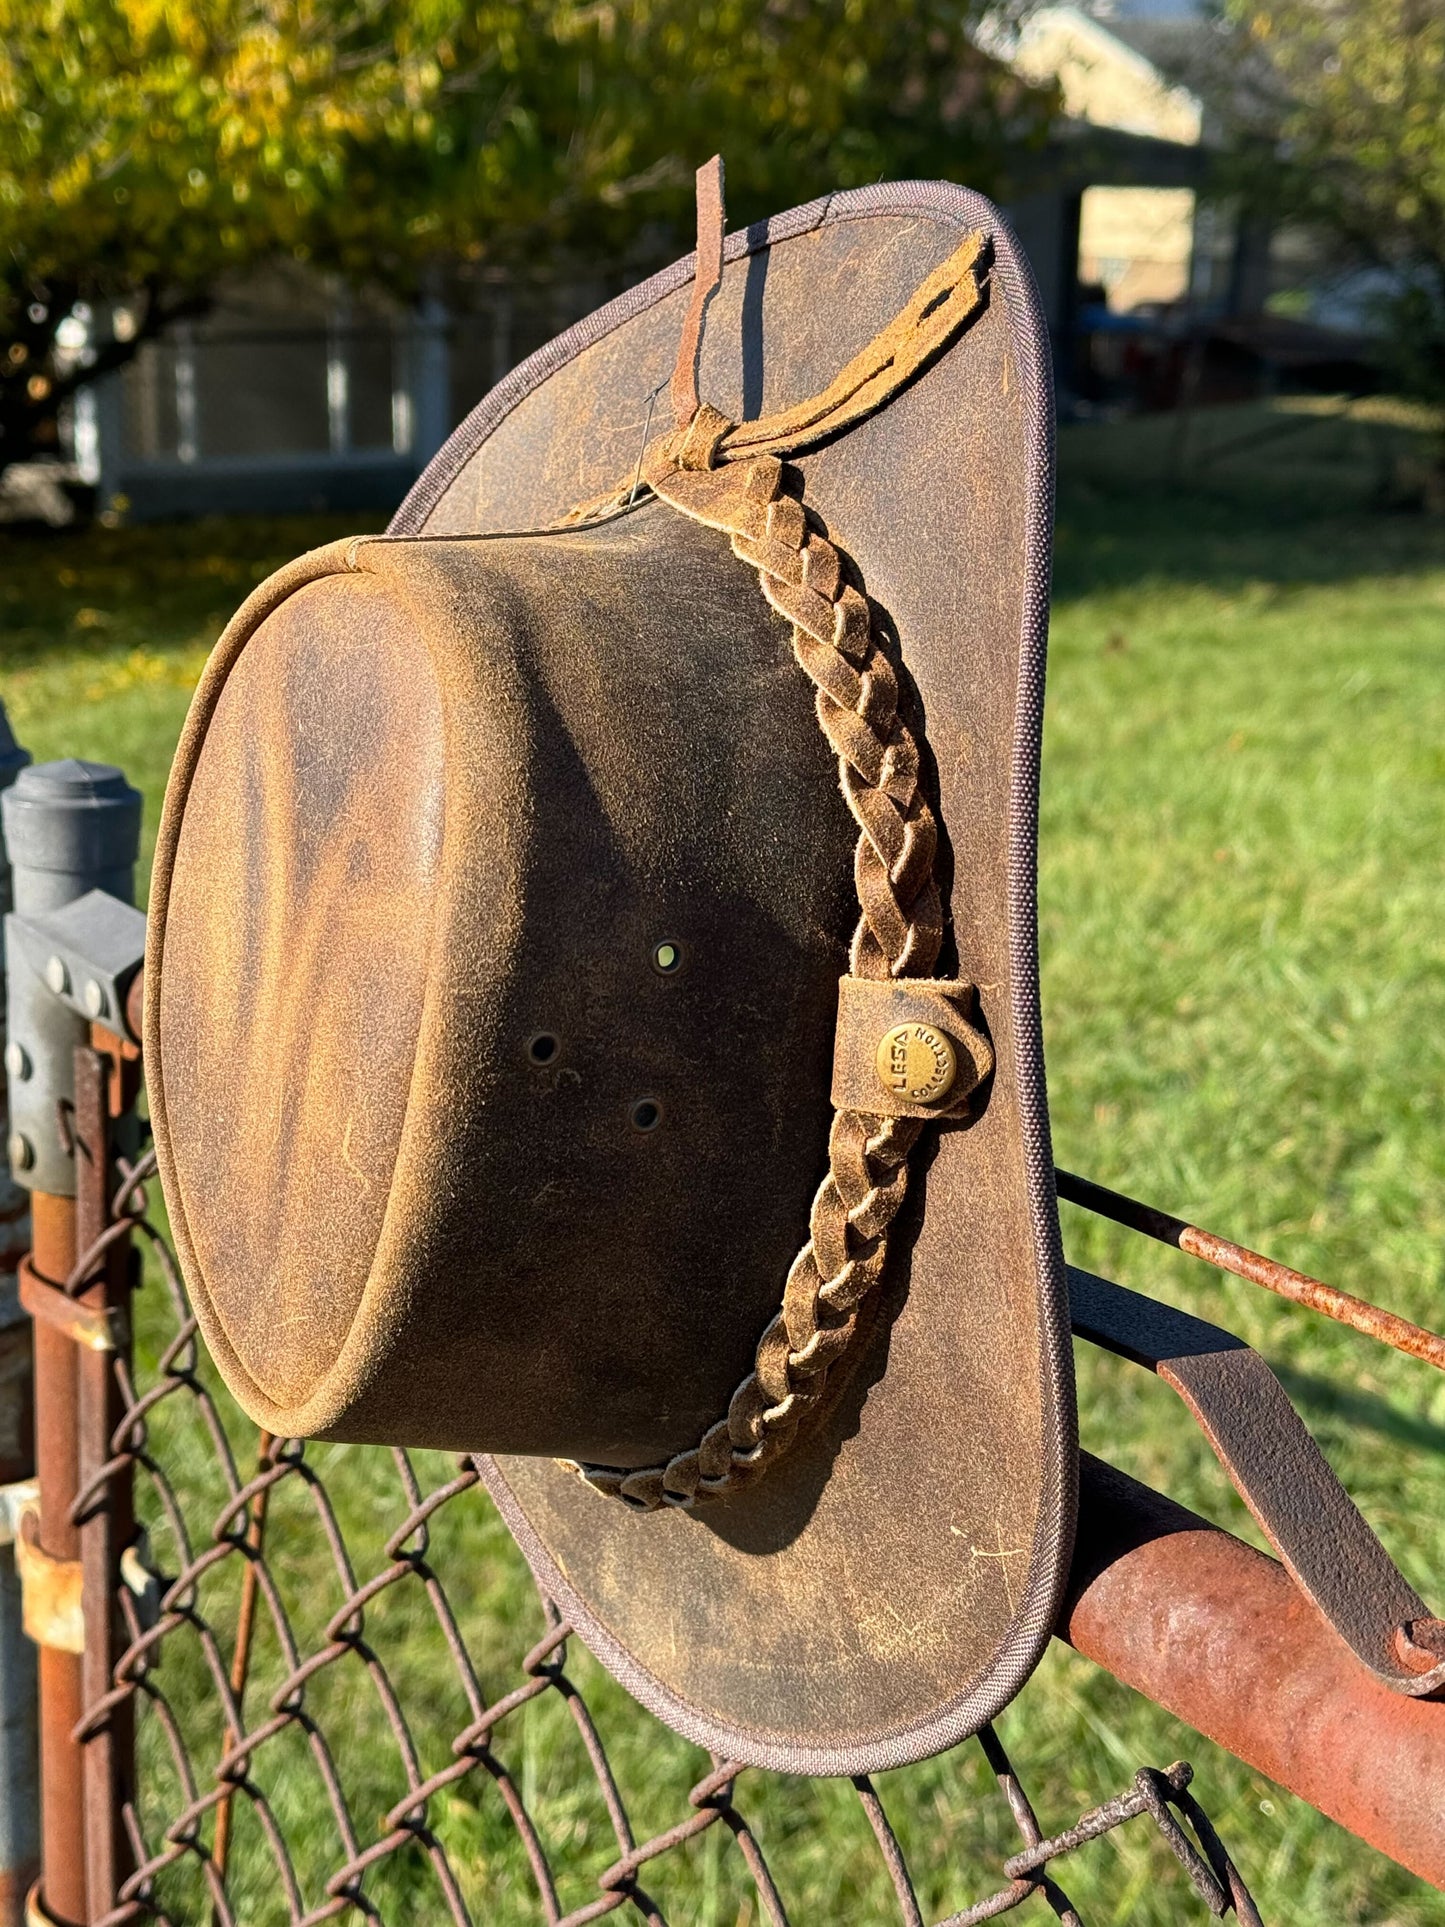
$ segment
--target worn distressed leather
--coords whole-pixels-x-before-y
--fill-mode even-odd
[[[166,1194],[204,1334],[242,1403],[273,1430],[473,1448],[537,1575],[606,1663],[678,1729],[730,1756],[814,1771],[868,1771],[943,1747],[991,1716],[1022,1683],[1047,1638],[1069,1554],[1075,1471],[1072,1395],[1037,1014],[1032,871],[1049,505],[1049,393],[1032,290],[994,211],[958,189],[934,185],[840,197],[734,241],[701,345],[700,393],[736,422],[817,396],[973,228],[993,236],[986,302],[971,326],[879,409],[798,458],[805,499],[853,562],[896,648],[940,826],[945,935],[936,975],[974,983],[994,1066],[963,1113],[928,1127],[886,1282],[850,1366],[784,1460],[754,1487],[695,1512],[633,1516],[587,1490],[554,1454],[641,1465],[716,1419],[776,1304],[825,1162],[838,995],[854,918],[853,827],[784,624],[725,538],[652,498],[595,527],[554,526],[637,464],[648,397],[668,376],[691,284],[685,267],[634,293],[514,375],[443,454],[389,539],[324,550],[262,588],[222,639],[182,741],[159,844],[147,979],[147,1057]],[[657,970],[658,944],[678,945],[682,971]]]
[[[604,528],[507,539],[356,543],[315,557],[316,576],[255,626],[244,608],[211,667],[191,729],[200,743],[164,905],[158,1092],[197,1303],[212,1347],[251,1410],[274,1431],[640,1461],[717,1417],[776,1307],[826,1151],[832,1013],[851,920],[851,833],[780,622],[718,536],[650,501]],[[681,944],[683,969],[665,977],[652,962],[661,941]],[[661,1106],[658,1128],[639,1132],[630,1115],[642,1099]],[[539,1034],[557,1040],[545,1063],[528,1054]]]

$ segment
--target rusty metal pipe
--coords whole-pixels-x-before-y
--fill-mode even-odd
[[[1059,1168],[1056,1172],[1058,1196],[1320,1313],[1394,1349],[1445,1370],[1445,1339],[1373,1304],[1162,1211]]]
[[[1371,1679],[1273,1560],[1101,1461],[1083,1456],[1080,1523],[1069,1592],[1055,1632],[1077,1650],[1433,1885],[1445,1890],[1445,1703],[1398,1696]]]
[[[86,1867],[82,1749],[73,1732],[83,1713],[82,1656],[42,1645],[39,1656],[42,1899],[50,1918],[68,1924],[87,1920]],[[36,1466],[40,1491],[39,1546],[51,1558],[75,1562],[80,1556],[79,1532],[69,1517],[78,1489],[79,1465],[77,1432],[78,1372],[75,1344],[59,1328],[35,1323]],[[50,1283],[64,1284],[77,1257],[75,1199],[37,1192],[32,1194],[32,1262],[39,1275]]]
[[[29,768],[0,794],[0,825],[12,875],[15,912],[22,917],[46,916],[98,887],[130,903],[138,848],[141,799],[116,768],[73,759]],[[6,1011],[23,1013],[24,1031],[10,1024],[9,1044],[21,1046],[13,1069],[6,1051],[13,1130],[9,1152],[12,1174],[32,1192],[31,1269],[42,1285],[64,1289],[78,1258],[74,1147],[60,1126],[73,1111],[74,1055],[88,1037],[88,1023],[65,1003],[48,964],[43,981],[33,967],[18,984],[10,957]],[[83,1539],[91,1537],[92,1582],[80,1589],[88,1620],[100,1610],[95,1534],[71,1518],[87,1459],[97,1464],[106,1449],[100,1426],[104,1401],[94,1367],[81,1368],[75,1336],[56,1321],[37,1317],[35,1328],[36,1465],[40,1494],[38,1526],[32,1526],[40,1553],[68,1569],[56,1582],[67,1587],[83,1562]],[[37,1909],[43,1918],[81,1924],[92,1918],[88,1894],[84,1746],[77,1733],[85,1705],[84,1659],[64,1646],[82,1642],[56,1624],[39,1651],[43,1876]],[[90,1413],[90,1436],[83,1442],[78,1431],[82,1411]],[[15,1107],[23,1100],[24,1129]]]
[[[39,1874],[40,1838],[36,1653],[23,1632],[22,1595],[14,1544],[0,1544],[0,1927],[25,1927],[25,1897]],[[16,1269],[30,1242],[29,1194],[11,1178],[7,1160],[0,1163],[0,1483],[8,1485],[34,1476],[33,1348],[29,1323],[19,1308]],[[30,754],[16,743],[0,701],[0,792],[30,763]],[[0,919],[12,907],[10,864],[0,844]],[[0,1078],[0,1142],[9,1143],[7,1080]],[[5,994],[5,959],[0,945],[0,1006]],[[6,1018],[0,1008],[0,1046],[6,1042]]]

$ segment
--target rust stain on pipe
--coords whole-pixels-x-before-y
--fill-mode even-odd
[[[1445,1890],[1445,1703],[1398,1696],[1372,1679],[1304,1599],[1278,1563],[1102,1462],[1083,1456],[1080,1526],[1069,1592],[1056,1632],[1077,1650],[1433,1885]]]
[[[1372,1304],[1199,1227],[1062,1169],[1056,1171],[1058,1196],[1137,1231],[1329,1317],[1373,1339],[1445,1371],[1445,1338]]]
[[[82,1752],[72,1733],[82,1714],[82,1662],[80,1656],[43,1647],[39,1655],[39,1684],[43,1894],[47,1913],[63,1923],[82,1923],[87,1919]],[[36,1467],[40,1490],[40,1544],[53,1559],[76,1560],[79,1556],[79,1533],[68,1517],[79,1483],[76,1419],[78,1397],[77,1348],[57,1327],[35,1326]],[[75,1201],[70,1198],[38,1192],[32,1194],[32,1263],[50,1283],[63,1284],[77,1259]]]

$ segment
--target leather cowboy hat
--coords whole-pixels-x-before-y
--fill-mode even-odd
[[[602,1660],[673,1726],[721,1755],[795,1771],[864,1772],[918,1758],[975,1730],[1020,1688],[1049,1636],[1071,1550],[1077,1465],[1068,1322],[1048,1134],[1036,974],[1034,857],[1051,515],[1052,407],[1045,331],[1027,267],[995,208],[936,182],[841,193],[724,240],[718,171],[702,171],[698,251],[535,354],[483,402],[426,471],[386,535],[323,547],[264,583],[227,627],[198,689],[168,789],[155,870],[145,993],[151,1106],[166,1197],[201,1330],[240,1404],[272,1432],[472,1451],[541,1583]]]

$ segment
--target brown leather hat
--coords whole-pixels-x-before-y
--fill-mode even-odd
[[[234,617],[200,685],[171,777],[156,862],[145,994],[151,1105],[167,1201],[202,1332],[241,1405],[272,1432],[472,1451],[541,1582],[596,1653],[673,1726],[721,1754],[787,1769],[852,1773],[913,1760],[978,1728],[1023,1684],[1050,1633],[1072,1543],[1075,1441],[1068,1326],[1048,1142],[1035,957],[1034,855],[1051,501],[1052,409],[1045,334],[1027,269],[993,207],[958,187],[921,183],[833,196],[730,239],[704,171],[699,254],[593,315],[518,369],[452,437],[384,537],[331,545],[280,571]]]

